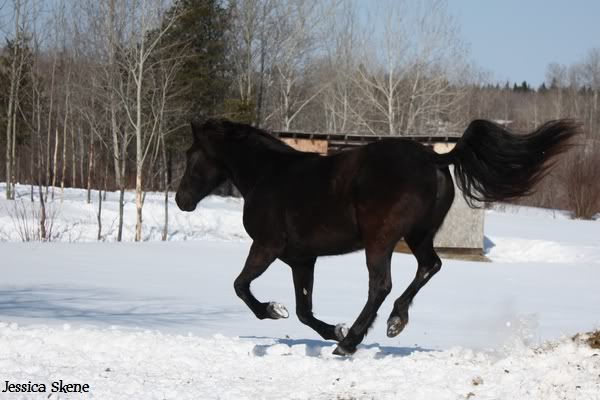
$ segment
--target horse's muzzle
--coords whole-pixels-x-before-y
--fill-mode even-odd
[[[190,212],[195,210],[197,205],[197,203],[193,201],[192,201],[191,197],[187,194],[183,194],[179,192],[177,192],[175,198],[176,203],[179,209],[183,211]]]

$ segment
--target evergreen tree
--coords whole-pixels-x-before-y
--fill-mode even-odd
[[[187,118],[202,118],[218,116],[222,113],[224,101],[231,83],[228,71],[226,40],[225,36],[228,27],[229,15],[228,10],[224,8],[221,1],[215,0],[180,0],[167,14],[168,21],[170,13],[177,12],[181,14],[164,39],[167,43],[172,45],[175,51],[184,47],[186,56],[180,72],[176,78],[176,84],[180,91],[179,99],[189,111]]]
[[[23,59],[23,64],[21,68],[20,79],[18,82],[18,91],[19,95],[18,104],[18,112],[16,112],[16,124],[15,137],[17,146],[27,143],[30,139],[31,133],[28,125],[32,110],[31,97],[31,63],[33,58],[29,44],[26,38],[17,50],[16,56],[19,60]],[[7,109],[10,81],[9,70],[12,57],[15,52],[14,48],[15,44],[13,40],[8,40],[5,47],[0,55],[0,94],[0,104],[3,110]],[[0,125],[4,126],[6,123],[6,112],[0,113]],[[0,141],[6,142],[4,135],[0,135]]]

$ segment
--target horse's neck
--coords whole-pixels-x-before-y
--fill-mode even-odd
[[[228,178],[233,182],[244,198],[255,186],[258,181],[266,174],[277,169],[279,165],[285,162],[286,154],[281,153],[276,150],[264,149],[255,149],[251,148],[234,148],[226,157],[224,161],[228,171]]]

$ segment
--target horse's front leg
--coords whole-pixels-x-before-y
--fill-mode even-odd
[[[342,324],[334,326],[326,323],[318,319],[313,315],[312,308],[313,285],[314,279],[314,270],[316,258],[307,258],[309,259],[282,260],[291,267],[293,275],[293,280],[295,289],[296,309],[296,313],[299,320],[304,324],[310,327],[326,340],[333,340],[342,341],[348,330],[346,326]]]
[[[261,245],[254,242],[252,245],[243,269],[234,282],[234,288],[236,293],[260,320],[268,318],[273,319],[288,318],[289,314],[285,306],[275,302],[269,302],[263,303],[258,301],[250,291],[250,285],[252,281],[262,275],[271,264],[279,255],[280,251],[279,247],[270,245]]]
[[[354,353],[358,344],[362,341],[368,330],[375,320],[379,308],[391,290],[392,286],[390,266],[391,262],[392,250],[384,250],[375,249],[371,250],[366,248],[367,265],[369,272],[369,288],[368,299],[363,309],[345,337],[339,344],[333,353],[337,355],[349,355]]]

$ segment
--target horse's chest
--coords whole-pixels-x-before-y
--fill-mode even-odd
[[[256,241],[281,241],[284,235],[285,230],[281,213],[279,209],[268,204],[253,206],[247,203],[245,204],[243,216],[243,224],[246,231],[251,238]]]

